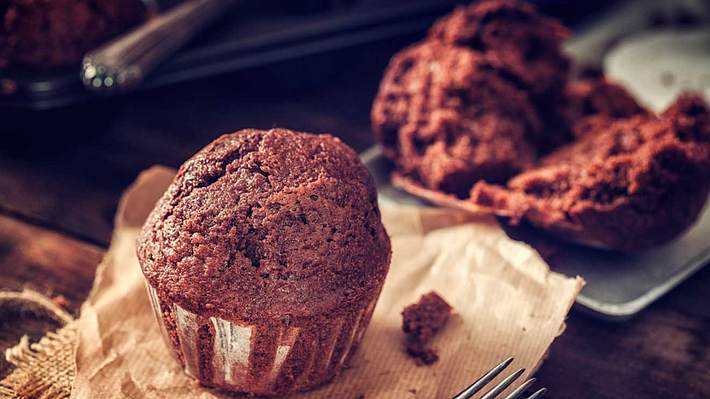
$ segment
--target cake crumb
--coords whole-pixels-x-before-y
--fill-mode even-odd
[[[442,298],[436,292],[431,292],[423,295],[417,303],[407,306],[402,313],[403,319],[403,324],[402,328],[405,335],[405,347],[408,354],[413,357],[417,365],[430,365],[437,361],[439,357],[436,351],[427,346],[433,337],[447,322],[452,312],[452,307]]]

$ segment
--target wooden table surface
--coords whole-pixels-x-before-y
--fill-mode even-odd
[[[2,143],[0,153],[0,289],[32,288],[50,296],[63,296],[67,308],[76,314],[91,285],[94,270],[109,242],[118,197],[139,171],[155,163],[176,166],[219,134],[245,127],[268,128],[274,126],[337,134],[360,152],[372,144],[369,129],[369,108],[387,58],[404,43],[392,41],[298,63],[233,74],[114,99],[99,100],[57,113],[2,112],[0,119]],[[635,318],[624,323],[601,322],[572,310],[565,334],[553,344],[549,357],[537,374],[540,383],[550,389],[548,398],[661,398],[710,399],[710,268],[706,268]],[[7,325],[0,327],[0,345],[20,337],[6,336]],[[9,366],[0,364],[0,377]],[[315,73],[309,65],[319,65]]]

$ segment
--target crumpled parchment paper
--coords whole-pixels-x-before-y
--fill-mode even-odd
[[[525,244],[511,240],[492,218],[471,216],[455,210],[400,206],[386,206],[382,208],[383,221],[392,239],[393,249],[392,265],[369,328],[351,367],[330,383],[317,390],[294,396],[300,398],[449,398],[506,357],[516,357],[511,369],[523,367],[528,370],[520,381],[537,368],[555,338],[563,332],[565,317],[584,283],[581,278],[571,278],[552,272],[536,252]],[[119,207],[111,246],[99,267],[93,289],[82,309],[76,358],[77,371],[71,398],[215,398],[227,395],[200,386],[182,371],[163,342],[151,309],[135,252],[135,243],[140,226],[173,177],[174,171],[163,167],[154,167],[142,173],[124,195]],[[434,290],[454,307],[455,314],[433,342],[441,358],[432,366],[418,366],[403,351],[400,313],[405,306],[418,300],[421,295]]]

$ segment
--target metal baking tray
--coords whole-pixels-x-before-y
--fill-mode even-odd
[[[710,262],[710,207],[706,206],[705,210],[694,226],[679,238],[660,247],[637,253],[620,253],[588,248],[559,241],[530,226],[517,227],[512,235],[515,239],[530,243],[534,248],[542,241],[547,248],[554,247],[554,253],[548,261],[552,270],[570,276],[582,276],[587,284],[577,299],[576,308],[604,319],[621,321],[629,318],[642,310]],[[373,147],[361,154],[361,158],[372,174],[378,187],[379,199],[383,204],[403,204],[429,206],[427,203],[392,186],[389,179],[391,165],[382,155],[379,147]]]

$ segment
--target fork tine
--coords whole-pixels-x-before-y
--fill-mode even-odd
[[[525,369],[520,369],[506,378],[484,395],[481,399],[493,399],[497,397],[507,388],[518,378],[524,373]]]
[[[536,380],[535,378],[531,378],[525,382],[521,385],[509,395],[504,399],[516,399],[520,397]]]
[[[458,394],[452,399],[467,399],[471,398],[474,394],[478,392],[486,385],[495,378],[506,368],[513,362],[513,357],[507,359],[492,369]]]
[[[528,399],[535,399],[540,398],[546,393],[547,389],[545,388],[541,388],[541,389],[537,391],[527,398]]]

